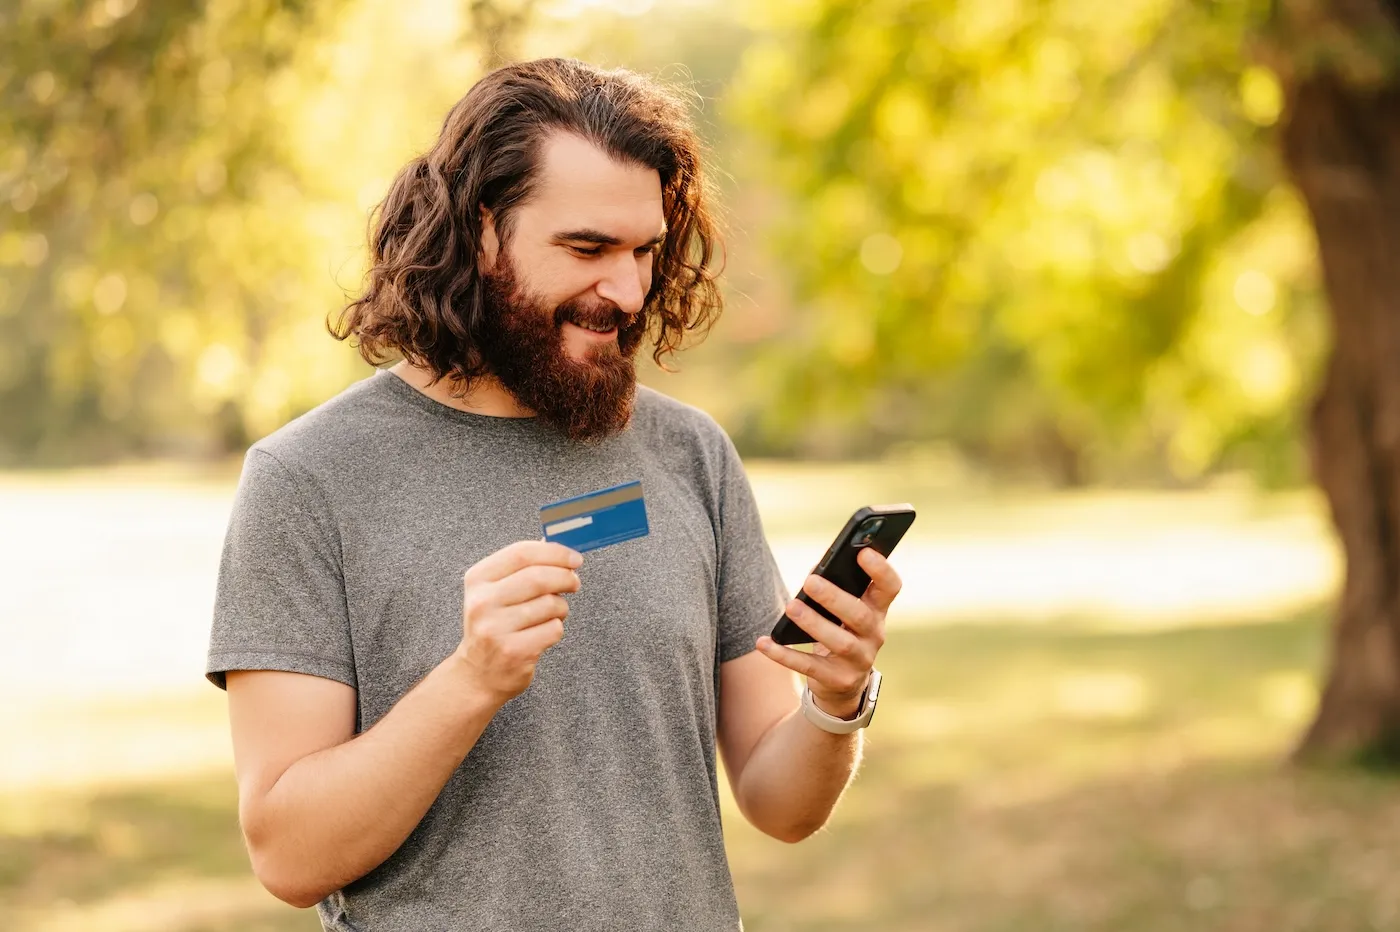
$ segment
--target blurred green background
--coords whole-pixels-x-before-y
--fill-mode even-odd
[[[0,8],[0,559],[6,590],[0,658],[0,925],[7,930],[310,930],[315,917],[275,902],[252,879],[238,832],[223,697],[200,677],[218,552],[243,449],[369,371],[324,325],[362,280],[366,223],[400,164],[432,143],[447,110],[486,69],[508,59],[563,54],[648,72],[692,92],[728,228],[727,313],[706,341],[642,380],[715,414],[744,452],[783,574],[794,587],[853,506],[912,500],[921,518],[895,561],[907,579],[881,660],[888,682],[863,771],[827,831],[795,848],[760,837],[726,800],[726,828],[748,930],[1400,929],[1400,889],[1391,880],[1400,797],[1379,768],[1287,766],[1327,681],[1333,599],[1358,551],[1332,528],[1328,497],[1310,485],[1307,410],[1321,388],[1334,332],[1310,206],[1292,182],[1304,157],[1282,144],[1291,99],[1318,73],[1365,102],[1390,94],[1400,50],[1386,4],[1251,0],[753,0],[296,0],[141,1],[12,0]],[[1400,718],[1379,713],[1356,744],[1391,747]]]

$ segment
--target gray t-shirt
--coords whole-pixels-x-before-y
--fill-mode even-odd
[[[377,932],[685,929],[694,932],[741,928],[721,833],[716,762],[718,666],[751,650],[780,614],[786,595],[739,459],[724,431],[705,413],[641,386],[630,427],[595,446],[577,445],[533,418],[499,418],[465,413],[431,400],[388,371],[380,371],[253,445],[245,461],[222,556],[208,663],[209,678],[221,687],[228,669],[275,669],[324,676],[357,689],[358,730],[367,730],[458,644],[462,631],[462,574],[472,564],[513,541],[540,538],[540,505],[640,478],[651,534],[586,554],[563,641],[543,655],[530,688],[501,708],[412,834],[383,865],[318,905],[326,929]]]

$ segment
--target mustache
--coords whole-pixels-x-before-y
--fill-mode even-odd
[[[568,302],[557,307],[554,316],[554,320],[556,327],[568,322],[606,328],[611,326],[622,330],[635,316],[627,314],[611,302],[601,305],[589,306],[576,302]]]

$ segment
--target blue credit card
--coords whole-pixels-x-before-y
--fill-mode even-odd
[[[543,506],[540,510],[541,523],[545,539],[562,544],[580,552],[584,552],[647,535],[649,530],[642,487],[639,479]]]

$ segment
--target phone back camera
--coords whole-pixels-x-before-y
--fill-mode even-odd
[[[860,547],[868,546],[884,524],[884,517],[874,517],[866,519],[858,528],[853,540],[853,546]]]

